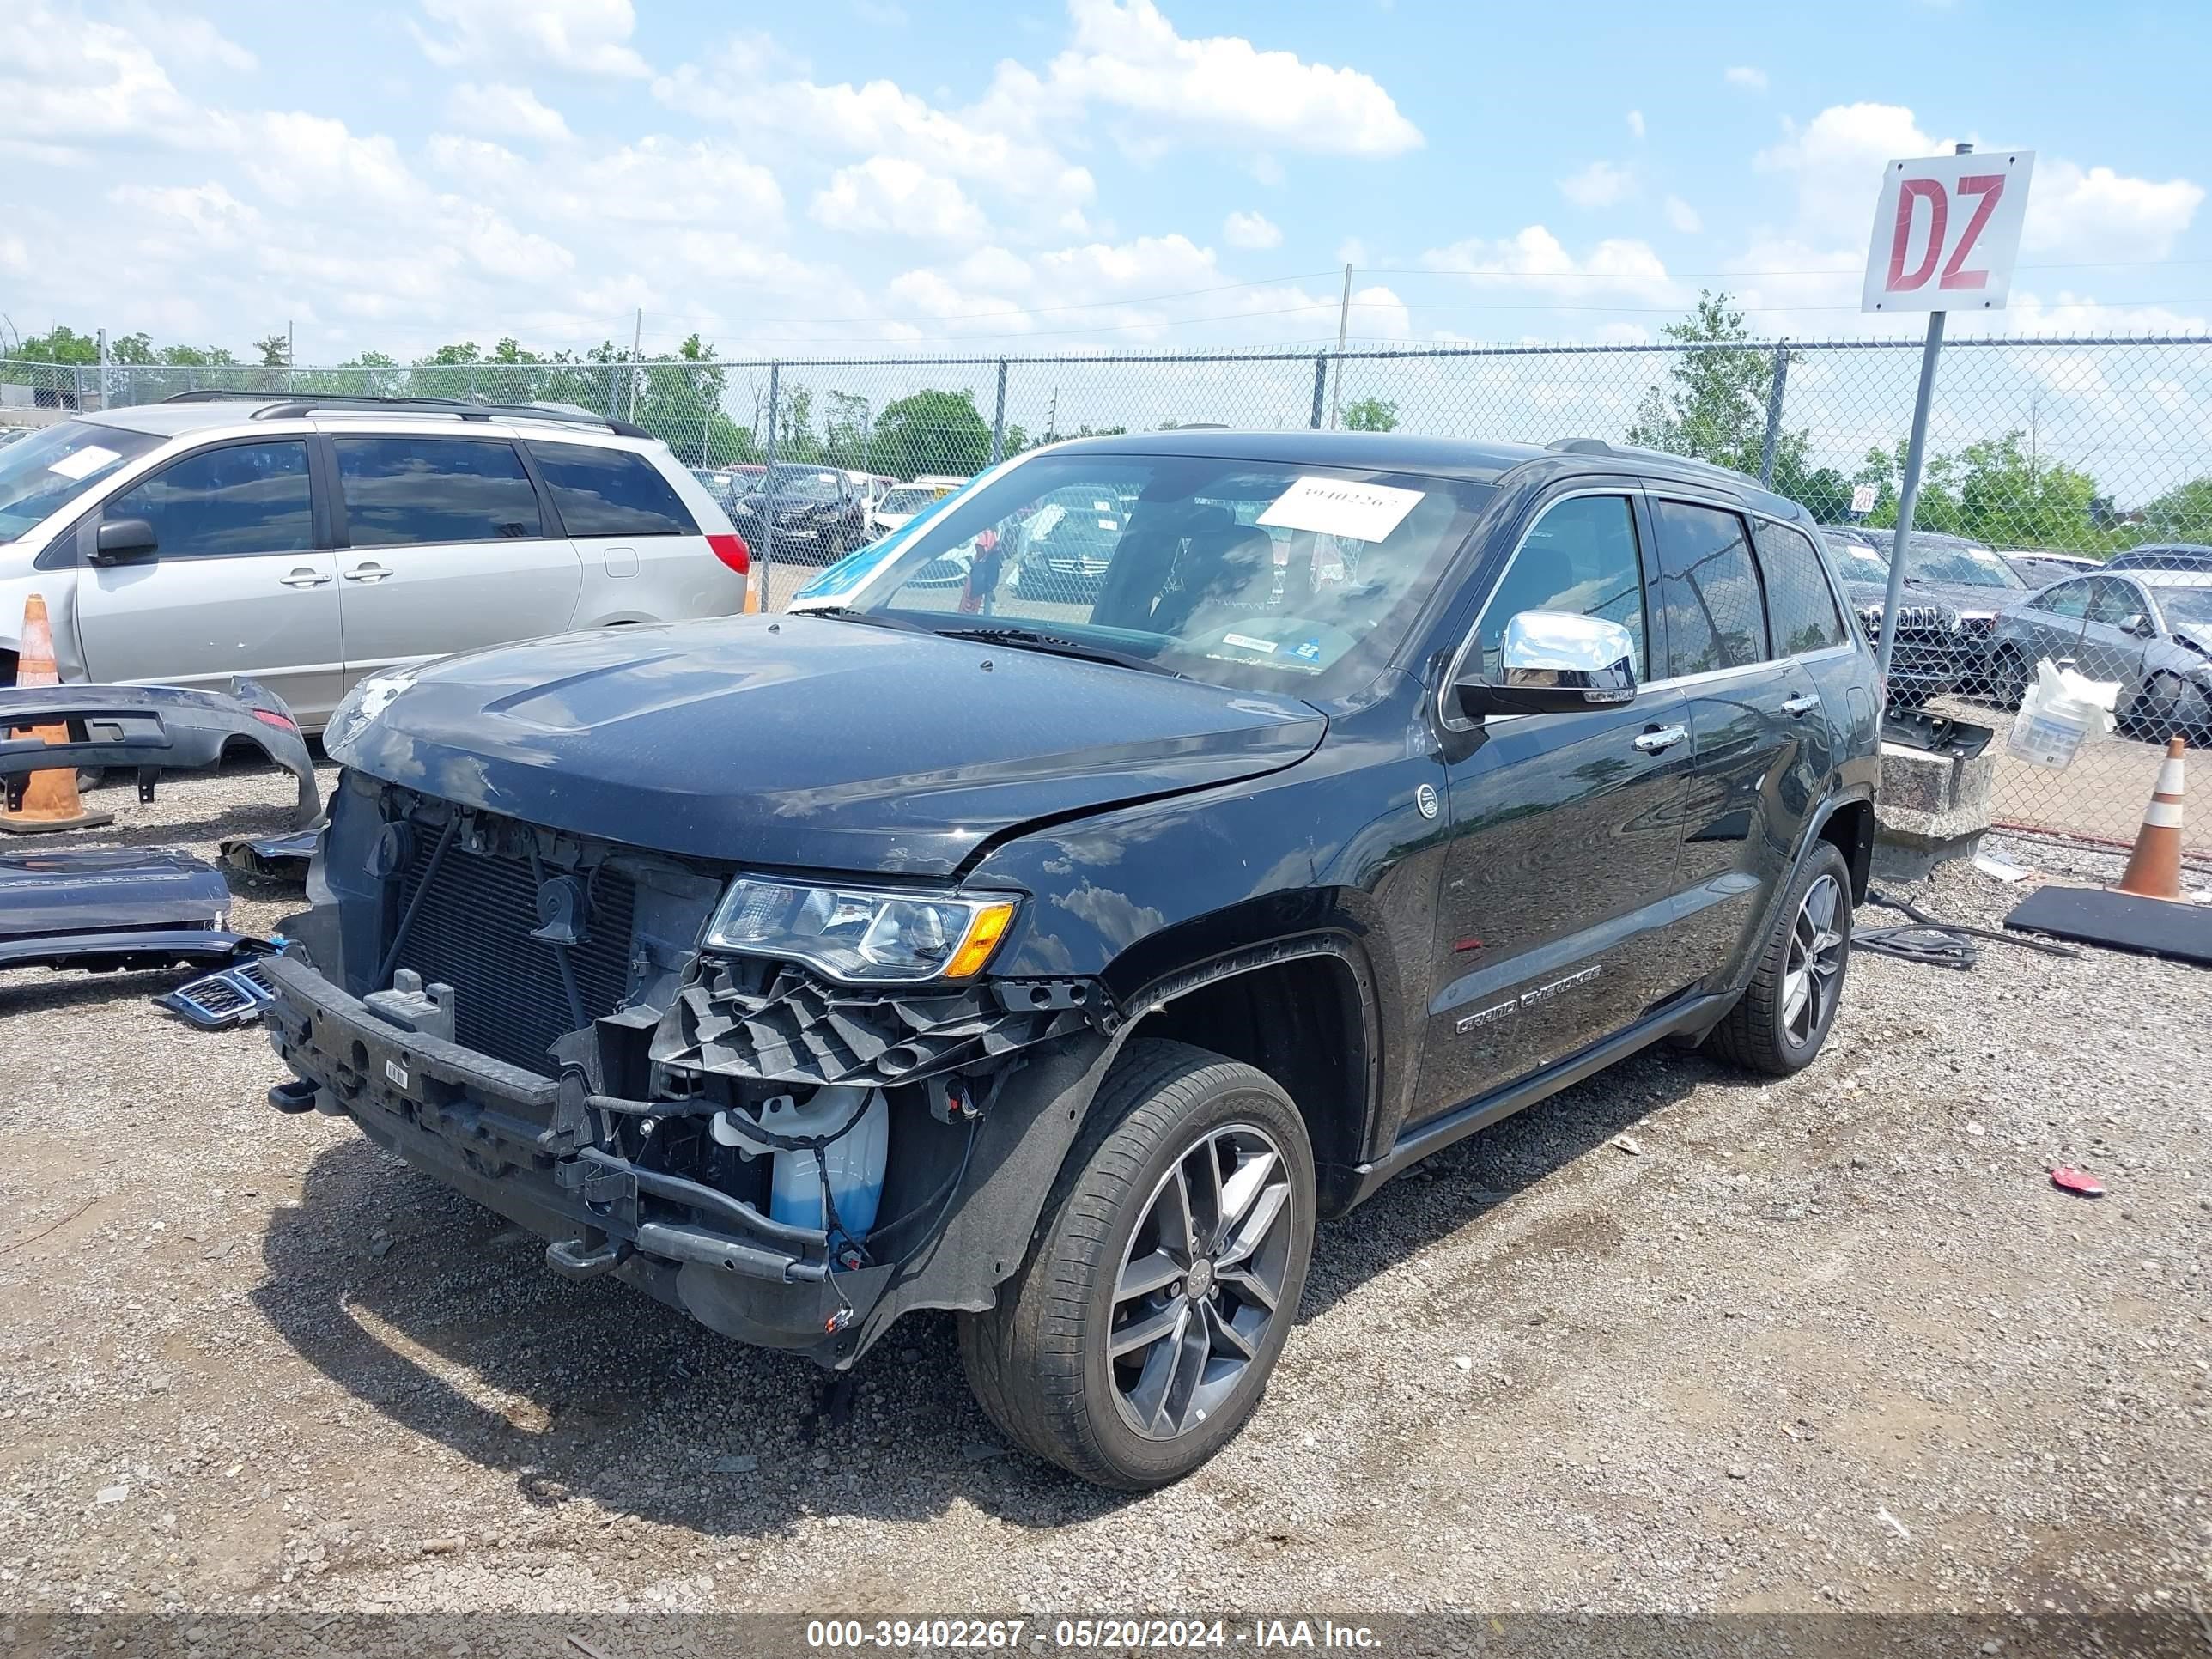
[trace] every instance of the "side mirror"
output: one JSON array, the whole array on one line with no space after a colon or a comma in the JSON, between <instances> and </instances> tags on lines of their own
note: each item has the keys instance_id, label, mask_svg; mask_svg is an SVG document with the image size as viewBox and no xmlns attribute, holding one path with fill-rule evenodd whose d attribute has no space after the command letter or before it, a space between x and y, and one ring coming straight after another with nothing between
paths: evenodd
<instances>
[{"instance_id":1,"label":"side mirror","mask_svg":"<svg viewBox=\"0 0 2212 1659\"><path fill-rule=\"evenodd\" d=\"M153 525L143 517L104 521L96 532L94 563L118 563L150 557L156 551L157 539Z\"/></svg>"},{"instance_id":2,"label":"side mirror","mask_svg":"<svg viewBox=\"0 0 2212 1659\"><path fill-rule=\"evenodd\" d=\"M1517 613L1506 625L1497 679L1485 677L1480 669L1459 680L1455 687L1462 712L1475 720L1493 714L1535 714L1565 712L1629 702L1636 696L1635 640L1625 627L1608 620L1572 613L1537 610Z\"/></svg>"},{"instance_id":3,"label":"side mirror","mask_svg":"<svg viewBox=\"0 0 2212 1659\"><path fill-rule=\"evenodd\" d=\"M2157 627L2146 614L2132 613L2120 623L2123 631L2137 639L2152 639L2157 636Z\"/></svg>"}]
</instances>

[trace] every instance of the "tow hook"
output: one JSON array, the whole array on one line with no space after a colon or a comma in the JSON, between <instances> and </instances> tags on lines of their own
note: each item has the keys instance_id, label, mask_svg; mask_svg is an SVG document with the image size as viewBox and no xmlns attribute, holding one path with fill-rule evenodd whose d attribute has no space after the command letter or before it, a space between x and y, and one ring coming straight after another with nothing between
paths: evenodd
<instances>
[{"instance_id":1,"label":"tow hook","mask_svg":"<svg viewBox=\"0 0 2212 1659\"><path fill-rule=\"evenodd\" d=\"M288 1114L301 1114L315 1109L318 1088L315 1083L307 1079L295 1078L272 1086L267 1092L267 1103L277 1111Z\"/></svg>"},{"instance_id":2,"label":"tow hook","mask_svg":"<svg viewBox=\"0 0 2212 1659\"><path fill-rule=\"evenodd\" d=\"M617 1269L635 1254L635 1246L627 1241L605 1240L594 1246L580 1238L550 1242L545 1249L546 1266L564 1277L579 1281L599 1278Z\"/></svg>"}]
</instances>

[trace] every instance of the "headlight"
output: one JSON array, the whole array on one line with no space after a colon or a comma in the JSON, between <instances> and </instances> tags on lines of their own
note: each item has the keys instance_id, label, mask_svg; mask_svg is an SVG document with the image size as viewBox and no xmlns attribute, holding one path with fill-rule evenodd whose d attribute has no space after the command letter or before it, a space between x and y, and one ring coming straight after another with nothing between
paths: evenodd
<instances>
[{"instance_id":1,"label":"headlight","mask_svg":"<svg viewBox=\"0 0 2212 1659\"><path fill-rule=\"evenodd\" d=\"M1016 900L829 887L743 878L732 883L708 927L706 948L797 961L848 982L908 984L969 978L981 969L1006 932L1018 905Z\"/></svg>"}]
</instances>

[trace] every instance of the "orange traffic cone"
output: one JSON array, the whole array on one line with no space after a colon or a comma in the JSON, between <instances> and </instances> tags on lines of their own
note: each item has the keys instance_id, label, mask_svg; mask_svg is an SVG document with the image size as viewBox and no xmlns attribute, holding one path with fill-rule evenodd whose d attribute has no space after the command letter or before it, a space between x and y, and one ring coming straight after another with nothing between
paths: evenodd
<instances>
[{"instance_id":1,"label":"orange traffic cone","mask_svg":"<svg viewBox=\"0 0 2212 1659\"><path fill-rule=\"evenodd\" d=\"M0 831L16 834L40 834L100 826L113 822L113 814L86 811L81 801L74 768L35 771L25 781L20 806L0 811ZM27 687L59 684L47 608L41 594L33 593L26 601L15 684ZM66 725L25 728L50 744L66 743L70 736Z\"/></svg>"},{"instance_id":2,"label":"orange traffic cone","mask_svg":"<svg viewBox=\"0 0 2212 1659\"><path fill-rule=\"evenodd\" d=\"M2137 896L2171 900L2181 898L2180 858L2183 812L2185 741L2179 735L2172 737L2134 848L2117 890Z\"/></svg>"}]
</instances>

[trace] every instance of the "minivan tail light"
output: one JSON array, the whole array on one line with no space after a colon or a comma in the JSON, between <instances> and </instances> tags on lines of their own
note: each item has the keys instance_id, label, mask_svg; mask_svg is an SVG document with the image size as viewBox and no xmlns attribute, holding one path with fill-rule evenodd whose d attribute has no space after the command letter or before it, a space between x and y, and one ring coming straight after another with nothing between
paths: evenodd
<instances>
[{"instance_id":1,"label":"minivan tail light","mask_svg":"<svg viewBox=\"0 0 2212 1659\"><path fill-rule=\"evenodd\" d=\"M743 575L750 573L750 549L742 536L733 533L723 534L709 534L706 538L710 550L720 562L735 573Z\"/></svg>"}]
</instances>

